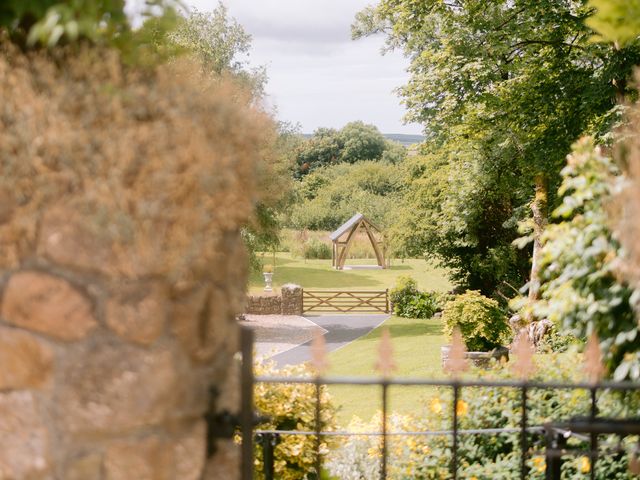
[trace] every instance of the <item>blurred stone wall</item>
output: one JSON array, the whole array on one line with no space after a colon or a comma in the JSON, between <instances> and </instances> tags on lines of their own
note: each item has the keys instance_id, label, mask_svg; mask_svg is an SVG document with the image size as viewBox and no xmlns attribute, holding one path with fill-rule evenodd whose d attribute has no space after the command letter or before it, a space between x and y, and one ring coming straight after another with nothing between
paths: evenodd
<instances>
[{"instance_id":1,"label":"blurred stone wall","mask_svg":"<svg viewBox=\"0 0 640 480\"><path fill-rule=\"evenodd\" d=\"M135 480L195 480L203 478L205 468L206 432L204 417L212 400L215 409L234 411L239 401L231 358L236 348L236 311L230 303L231 292L211 283L204 283L176 297L171 295L171 289L160 280L110 280L37 257L22 268L6 273L2 282L2 301L0 307L0 479ZM220 441L207 478L232 479L237 471L237 453L229 441ZM228 269L245 262L239 249L226 265ZM217 386L218 398L210 398L209 386ZM58 231L56 241L65 242L65 236ZM226 289L239 289L240 285L228 284Z\"/></svg>"},{"instance_id":2,"label":"blurred stone wall","mask_svg":"<svg viewBox=\"0 0 640 480\"><path fill-rule=\"evenodd\" d=\"M208 412L238 412L239 377L233 358L239 347L236 315L244 309L247 261L240 231L249 221L260 196L256 188L256 170L270 150L275 130L270 119L232 83L206 77L198 65L179 63L140 70L122 63L116 52L80 48L57 51L55 59L43 52L26 55L0 41L0 326L0 480L235 480L239 471L239 450L231 439L211 440L212 456L207 456L207 438L217 435L204 421Z\"/></svg>"}]
</instances>

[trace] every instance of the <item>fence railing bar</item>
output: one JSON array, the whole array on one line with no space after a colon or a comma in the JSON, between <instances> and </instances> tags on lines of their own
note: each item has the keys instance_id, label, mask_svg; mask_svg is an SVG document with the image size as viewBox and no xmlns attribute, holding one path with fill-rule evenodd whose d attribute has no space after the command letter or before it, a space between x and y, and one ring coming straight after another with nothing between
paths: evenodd
<instances>
[{"instance_id":1,"label":"fence railing bar","mask_svg":"<svg viewBox=\"0 0 640 480\"><path fill-rule=\"evenodd\" d=\"M521 432L521 428L512 428L476 429L458 429L457 435L482 435L511 434ZM455 434L453 430L434 430L432 431L422 431L400 432L396 431L386 432L385 436L446 436ZM354 437L363 436L383 436L382 431L369 432L335 431L323 431L321 435L326 436ZM316 431L280 430L256 430L256 434L302 435L305 436L312 436L316 435ZM540 426L533 426L526 429L530 433L544 433L544 427Z\"/></svg>"},{"instance_id":2,"label":"fence railing bar","mask_svg":"<svg viewBox=\"0 0 640 480\"><path fill-rule=\"evenodd\" d=\"M474 387L501 388L522 388L523 384L529 389L551 389L590 390L594 388L601 390L638 390L638 384L631 382L603 382L595 385L591 383L535 382L478 380L458 380L458 385L462 388ZM389 386L419 386L452 387L451 380L437 380L402 377L387 380ZM383 378L345 377L326 377L321 380L323 385L380 385ZM261 383L287 383L316 384L315 377L257 376L254 381Z\"/></svg>"}]
</instances>

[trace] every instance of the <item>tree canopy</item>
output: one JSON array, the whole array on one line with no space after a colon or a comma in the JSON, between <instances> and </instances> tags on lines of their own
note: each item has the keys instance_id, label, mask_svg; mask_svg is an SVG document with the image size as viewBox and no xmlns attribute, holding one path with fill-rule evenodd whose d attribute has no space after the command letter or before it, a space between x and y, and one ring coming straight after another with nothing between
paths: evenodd
<instances>
[{"instance_id":1,"label":"tree canopy","mask_svg":"<svg viewBox=\"0 0 640 480\"><path fill-rule=\"evenodd\" d=\"M553 194L560 179L559 174L572 143L583 133L592 133L603 143L613 122L619 118L618 97L632 93L628 80L634 65L640 63L638 41L620 48L590 41L594 33L584 22L594 11L585 1L561 0L498 0L442 1L381 0L378 4L359 13L353 26L354 38L381 32L386 35L388 48L402 50L411 60L409 81L400 91L408 112L408 119L423 123L427 137L426 151L448 162L456 162L459 155L473 155L475 168L456 170L455 175L472 175L467 202L477 206L477 220L492 217L492 203L486 201L486 192L508 192L508 199L501 229L511 230L515 222L525 217L524 212L531 206L535 236L538 240L546 222L546 202L553 206L556 201ZM452 222L464 225L465 235L477 230L464 215L467 208L449 212ZM430 249L427 253L463 262L458 253ZM500 245L509 232L501 232L485 247L490 250ZM426 212L413 210L416 224ZM455 196L454 186L446 181L443 186ZM424 243L427 247L435 242L428 239ZM504 279L497 275L494 285Z\"/></svg>"},{"instance_id":2,"label":"tree canopy","mask_svg":"<svg viewBox=\"0 0 640 480\"><path fill-rule=\"evenodd\" d=\"M395 163L402 161L406 156L406 149L398 143L387 140L374 125L370 125L360 121L355 121L347 124L340 130L329 128L318 128L311 137L301 144L296 156L300 177L322 166L340 163L353 163L370 160L383 160Z\"/></svg>"}]
</instances>

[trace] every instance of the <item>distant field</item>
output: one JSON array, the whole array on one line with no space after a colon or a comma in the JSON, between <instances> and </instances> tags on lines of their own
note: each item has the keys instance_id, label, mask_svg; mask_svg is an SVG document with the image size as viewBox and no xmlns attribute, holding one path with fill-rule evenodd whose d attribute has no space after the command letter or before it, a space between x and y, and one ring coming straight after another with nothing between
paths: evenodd
<instances>
[{"instance_id":1,"label":"distant field","mask_svg":"<svg viewBox=\"0 0 640 480\"><path fill-rule=\"evenodd\" d=\"M276 253L273 282L276 289L287 283L295 283L307 288L341 289L348 288L377 289L392 288L399 276L410 276L418 282L420 288L426 290L447 291L452 288L444 270L433 266L422 259L397 260L392 262L391 268L383 270L352 270L336 271L331 266L331 260L306 260L299 258L293 258L290 253ZM264 285L262 273L256 272L250 276L249 290L255 293L263 290ZM359 265L376 264L372 259L354 259L348 261L347 265ZM265 263L273 263L273 258L271 254L265 254Z\"/></svg>"}]
</instances>

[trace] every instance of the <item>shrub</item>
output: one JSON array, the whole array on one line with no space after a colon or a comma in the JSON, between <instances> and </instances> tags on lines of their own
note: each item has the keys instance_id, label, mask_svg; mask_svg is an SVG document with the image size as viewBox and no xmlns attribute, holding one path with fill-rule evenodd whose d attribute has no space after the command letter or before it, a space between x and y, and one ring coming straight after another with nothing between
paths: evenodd
<instances>
[{"instance_id":1,"label":"shrub","mask_svg":"<svg viewBox=\"0 0 640 480\"><path fill-rule=\"evenodd\" d=\"M254 391L255 405L260 414L271 418L268 422L259 425L258 429L277 430L301 430L310 431L315 430L315 407L316 393L314 384L293 384L281 383L275 384L257 383ZM308 479L315 466L315 435L282 435L274 450L275 462L275 478L286 480ZM302 376L311 374L304 365L290 366L277 370L272 363L258 363L255 367L255 375ZM335 410L327 389L324 385L321 389L321 429L325 432L335 430ZM264 470L262 448L257 441L254 452L254 462L257 479L264 479ZM325 436L320 446L321 455L326 455L329 450L329 441Z\"/></svg>"},{"instance_id":2,"label":"shrub","mask_svg":"<svg viewBox=\"0 0 640 480\"><path fill-rule=\"evenodd\" d=\"M443 313L443 318L446 334L450 336L455 328L459 329L469 351L488 351L499 346L509 332L509 327L505 313L500 308L498 302L482 295L477 291L469 290L446 304Z\"/></svg>"},{"instance_id":3,"label":"shrub","mask_svg":"<svg viewBox=\"0 0 640 480\"><path fill-rule=\"evenodd\" d=\"M441 301L444 297L443 294L436 292L422 292L418 290L416 281L409 277L402 276L398 278L396 285L390 292L390 300L393 306L393 312L400 317L409 318L430 318L437 312L442 310L443 306Z\"/></svg>"},{"instance_id":4,"label":"shrub","mask_svg":"<svg viewBox=\"0 0 640 480\"><path fill-rule=\"evenodd\" d=\"M332 252L331 248L328 244L321 241L315 238L312 238L305 243L303 252L304 258L309 259L332 259Z\"/></svg>"}]
</instances>

